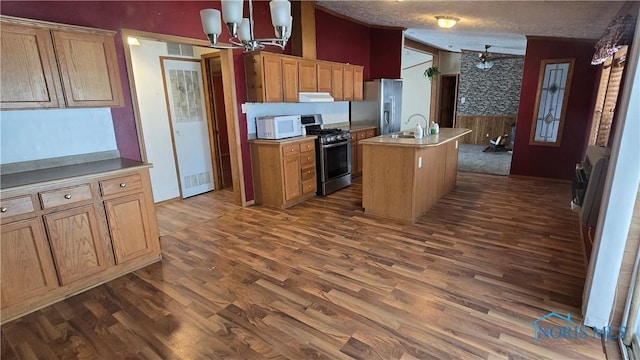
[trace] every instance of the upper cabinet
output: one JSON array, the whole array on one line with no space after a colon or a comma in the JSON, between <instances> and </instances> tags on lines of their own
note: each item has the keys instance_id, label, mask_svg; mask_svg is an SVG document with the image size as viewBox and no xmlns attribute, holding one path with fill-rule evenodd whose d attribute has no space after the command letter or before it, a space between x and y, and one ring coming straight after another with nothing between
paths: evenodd
<instances>
[{"instance_id":1,"label":"upper cabinet","mask_svg":"<svg viewBox=\"0 0 640 360\"><path fill-rule=\"evenodd\" d=\"M45 108L58 108L64 104L55 58L52 39L49 30L30 26L9 24L2 22L0 54L0 61L2 65L0 69L0 101L3 109Z\"/></svg>"},{"instance_id":2,"label":"upper cabinet","mask_svg":"<svg viewBox=\"0 0 640 360\"><path fill-rule=\"evenodd\" d=\"M67 107L105 107L122 105L122 94L113 33L88 33L76 31L64 31L54 30L52 32L59 70Z\"/></svg>"},{"instance_id":3,"label":"upper cabinet","mask_svg":"<svg viewBox=\"0 0 640 360\"><path fill-rule=\"evenodd\" d=\"M329 92L336 101L362 100L363 88L363 66L335 63L318 60L304 59L297 57L266 52L255 52L245 54L245 73L247 93L247 102L298 102L298 92Z\"/></svg>"},{"instance_id":4,"label":"upper cabinet","mask_svg":"<svg viewBox=\"0 0 640 360\"><path fill-rule=\"evenodd\" d=\"M316 67L316 62L313 60L302 60L302 59L298 61L299 77L299 92L314 92L318 91L317 87L318 85Z\"/></svg>"},{"instance_id":5,"label":"upper cabinet","mask_svg":"<svg viewBox=\"0 0 640 360\"><path fill-rule=\"evenodd\" d=\"M0 54L1 69L0 94L1 109L36 109L70 107L107 107L120 106L124 104L115 49L114 32L3 16L0 19L2 28Z\"/></svg>"}]
</instances>

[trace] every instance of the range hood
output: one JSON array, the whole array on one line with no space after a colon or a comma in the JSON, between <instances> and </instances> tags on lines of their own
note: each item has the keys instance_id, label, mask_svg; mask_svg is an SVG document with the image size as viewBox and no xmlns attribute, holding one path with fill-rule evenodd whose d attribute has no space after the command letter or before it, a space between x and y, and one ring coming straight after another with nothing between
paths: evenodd
<instances>
[{"instance_id":1,"label":"range hood","mask_svg":"<svg viewBox=\"0 0 640 360\"><path fill-rule=\"evenodd\" d=\"M300 92L299 95L299 102L303 103L304 102L333 102L334 98L327 92Z\"/></svg>"}]
</instances>

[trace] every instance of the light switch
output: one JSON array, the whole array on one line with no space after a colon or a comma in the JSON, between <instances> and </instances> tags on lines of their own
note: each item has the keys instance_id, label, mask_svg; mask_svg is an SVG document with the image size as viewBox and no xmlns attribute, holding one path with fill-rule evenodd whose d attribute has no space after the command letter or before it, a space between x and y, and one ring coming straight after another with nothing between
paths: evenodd
<instances>
[{"instance_id":1,"label":"light switch","mask_svg":"<svg viewBox=\"0 0 640 360\"><path fill-rule=\"evenodd\" d=\"M461 104L465 104L466 100L466 98L464 97L462 97L460 98Z\"/></svg>"},{"instance_id":2,"label":"light switch","mask_svg":"<svg viewBox=\"0 0 640 360\"><path fill-rule=\"evenodd\" d=\"M419 157L418 160L418 168L422 168L422 157Z\"/></svg>"}]
</instances>

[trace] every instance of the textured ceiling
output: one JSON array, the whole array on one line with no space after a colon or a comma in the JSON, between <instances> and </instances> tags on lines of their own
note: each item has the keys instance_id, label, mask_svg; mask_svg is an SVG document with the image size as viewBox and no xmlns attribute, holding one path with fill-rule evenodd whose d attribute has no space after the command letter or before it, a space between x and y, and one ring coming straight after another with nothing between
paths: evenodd
<instances>
[{"instance_id":1,"label":"textured ceiling","mask_svg":"<svg viewBox=\"0 0 640 360\"><path fill-rule=\"evenodd\" d=\"M478 51L484 50L484 44L492 45L491 52L523 55L526 47L526 35L591 39L598 39L624 3L620 1L438 1L419 0L337 1L317 0L317 5L370 25L389 26L405 28L406 36L441 49L458 52L462 49ZM435 16L446 15L461 18L457 25L449 30L437 27Z\"/></svg>"}]
</instances>

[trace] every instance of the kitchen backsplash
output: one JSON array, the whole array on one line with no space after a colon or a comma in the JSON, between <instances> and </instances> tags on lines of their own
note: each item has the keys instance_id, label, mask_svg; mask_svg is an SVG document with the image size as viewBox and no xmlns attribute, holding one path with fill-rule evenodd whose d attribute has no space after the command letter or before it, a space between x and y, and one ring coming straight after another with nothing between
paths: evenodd
<instances>
[{"instance_id":1,"label":"kitchen backsplash","mask_svg":"<svg viewBox=\"0 0 640 360\"><path fill-rule=\"evenodd\" d=\"M271 115L295 115L322 114L323 124L336 124L349 122L349 102L343 102L301 103L247 103L243 104L243 110L246 114L249 138L255 138L256 128L256 117Z\"/></svg>"},{"instance_id":2,"label":"kitchen backsplash","mask_svg":"<svg viewBox=\"0 0 640 360\"><path fill-rule=\"evenodd\" d=\"M89 109L61 109L5 111L0 112L0 164L5 164L75 155L117 150L117 147L110 108L93 108Z\"/></svg>"},{"instance_id":3,"label":"kitchen backsplash","mask_svg":"<svg viewBox=\"0 0 640 360\"><path fill-rule=\"evenodd\" d=\"M457 115L480 115L509 116L517 114L518 109L524 62L523 56L494 61L494 65L489 69L483 70L476 67L479 60L477 52L462 51L462 58L458 94Z\"/></svg>"}]
</instances>

